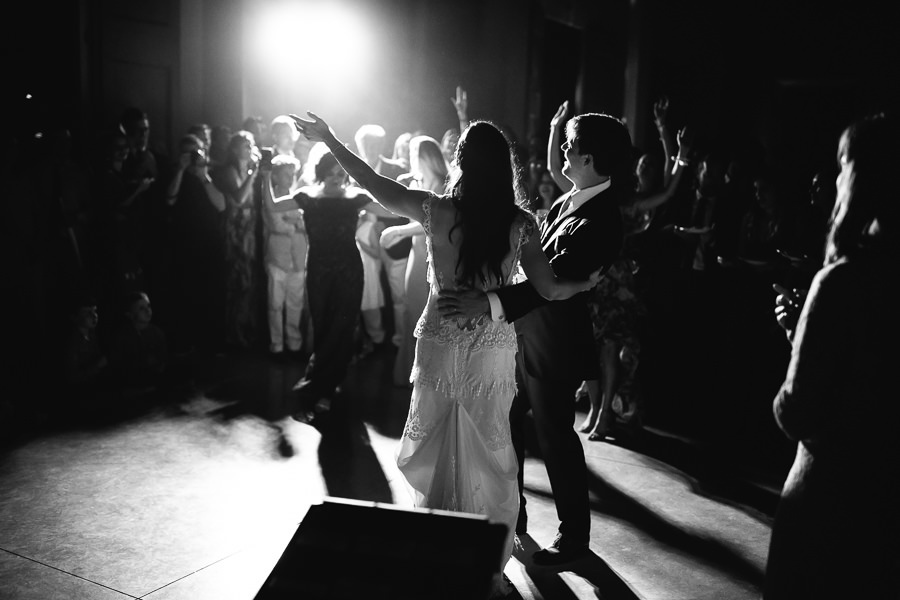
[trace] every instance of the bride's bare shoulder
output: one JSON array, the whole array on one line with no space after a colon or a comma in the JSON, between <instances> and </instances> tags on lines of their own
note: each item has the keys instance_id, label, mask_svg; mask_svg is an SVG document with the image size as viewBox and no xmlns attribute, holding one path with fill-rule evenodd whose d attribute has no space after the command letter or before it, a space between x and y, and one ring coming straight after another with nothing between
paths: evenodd
<instances>
[{"instance_id":1,"label":"bride's bare shoulder","mask_svg":"<svg viewBox=\"0 0 900 600\"><path fill-rule=\"evenodd\" d=\"M513 229L517 231L524 225L528 229L535 227L537 222L534 214L523 208L519 207L513 221Z\"/></svg>"},{"instance_id":2,"label":"bride's bare shoulder","mask_svg":"<svg viewBox=\"0 0 900 600\"><path fill-rule=\"evenodd\" d=\"M448 216L456 215L457 209L450 196L442 195L434 195L431 200L431 205L432 219L444 218Z\"/></svg>"},{"instance_id":3,"label":"bride's bare shoulder","mask_svg":"<svg viewBox=\"0 0 900 600\"><path fill-rule=\"evenodd\" d=\"M431 201L432 209L446 210L449 209L455 210L455 207L452 201L452 198L448 195L440 195L431 193L432 198Z\"/></svg>"}]
</instances>

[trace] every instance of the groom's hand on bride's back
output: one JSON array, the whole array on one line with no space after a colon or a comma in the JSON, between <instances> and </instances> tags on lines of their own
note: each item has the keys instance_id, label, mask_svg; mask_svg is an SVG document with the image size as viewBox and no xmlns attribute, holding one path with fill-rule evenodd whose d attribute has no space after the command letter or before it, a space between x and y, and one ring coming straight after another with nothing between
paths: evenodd
<instances>
[{"instance_id":1,"label":"groom's hand on bride's back","mask_svg":"<svg viewBox=\"0 0 900 600\"><path fill-rule=\"evenodd\" d=\"M485 292L478 290L442 290L439 294L437 305L438 312L444 318L474 318L484 314L490 314L490 303Z\"/></svg>"}]
</instances>

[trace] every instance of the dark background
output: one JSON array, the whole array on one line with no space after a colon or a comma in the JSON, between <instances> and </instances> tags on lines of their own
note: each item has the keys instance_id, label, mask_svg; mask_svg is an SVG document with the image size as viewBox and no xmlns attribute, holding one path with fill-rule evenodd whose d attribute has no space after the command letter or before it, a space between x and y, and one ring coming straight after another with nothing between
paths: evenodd
<instances>
[{"instance_id":1,"label":"dark background","mask_svg":"<svg viewBox=\"0 0 900 600\"><path fill-rule=\"evenodd\" d=\"M636 146L653 147L652 103L661 93L670 96L673 122L695 124L708 139L729 143L755 137L778 162L791 163L802 171L832 154L837 134L853 116L897 104L898 48L893 22L882 3L736 2L639 0L634 2L471 0L420 2L409 0L375 0L362 4L383 31L376 86L354 92L337 118L346 131L366 121L383 122L391 135L416 127L438 136L456 122L449 99L457 83L469 90L471 116L493 119L508 126L522 140L544 136L549 118L563 99L572 99L576 112L603 111L628 118ZM142 105L151 113L155 142L166 151L188 123L199 120L236 126L248 114L260 114L268 121L280 111L302 110L309 97L278 97L278 82L261 85L253 71L241 66L241 22L249 12L279 0L165 0L150 3L133 0L70 0L53 4L21 3L9 9L9 30L3 41L7 67L6 106L11 107L10 129L21 134L49 123L63 123L80 133L107 126L128 103ZM317 49L302 60L328 60L327 49ZM314 80L298 87L316 88Z\"/></svg>"}]
</instances>

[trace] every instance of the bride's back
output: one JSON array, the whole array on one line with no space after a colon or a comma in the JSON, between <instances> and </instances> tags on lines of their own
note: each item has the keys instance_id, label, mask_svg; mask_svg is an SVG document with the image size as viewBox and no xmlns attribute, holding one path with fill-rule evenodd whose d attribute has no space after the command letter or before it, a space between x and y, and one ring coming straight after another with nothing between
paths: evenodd
<instances>
[{"instance_id":1,"label":"bride's back","mask_svg":"<svg viewBox=\"0 0 900 600\"><path fill-rule=\"evenodd\" d=\"M432 266L435 277L434 285L441 289L453 290L469 286L459 280L461 265L459 261L460 250L464 235L461 227L453 227L459 223L459 212L449 196L436 196L431 203L431 234ZM491 272L486 264L482 267L483 283L478 279L475 284L485 290L495 289L509 282L510 272L514 267L520 230L525 221L524 213L520 212L513 220L512 224L506 232L496 231L496 235L507 235L509 240L509 248L501 263L502 280L498 280L496 274Z\"/></svg>"},{"instance_id":2,"label":"bride's back","mask_svg":"<svg viewBox=\"0 0 900 600\"><path fill-rule=\"evenodd\" d=\"M432 260L434 275L433 285L441 289L456 289L474 287L489 290L508 283L515 264L520 234L527 214L515 205L522 192L520 173L511 144L499 128L486 121L475 121L463 132L457 148L454 171L447 187L447 195L434 197L426 220L430 221Z\"/></svg>"}]
</instances>

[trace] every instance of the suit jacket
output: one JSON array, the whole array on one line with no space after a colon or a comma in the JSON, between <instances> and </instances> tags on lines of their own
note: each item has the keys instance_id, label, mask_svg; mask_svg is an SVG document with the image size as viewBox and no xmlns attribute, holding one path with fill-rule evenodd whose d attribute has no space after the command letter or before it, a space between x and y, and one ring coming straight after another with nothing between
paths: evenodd
<instances>
[{"instance_id":1,"label":"suit jacket","mask_svg":"<svg viewBox=\"0 0 900 600\"><path fill-rule=\"evenodd\" d=\"M587 293L578 294L566 300L551 302L539 295L530 282L525 282L496 290L508 321L515 323L519 344L519 355L528 373L535 377L558 379L595 379L600 373L591 320L587 305ZM552 207L541 231L541 239L544 250L556 275L568 279L585 279L596 270L609 267L620 255L623 239L623 226L619 206L619 197L614 190L608 189L588 201L569 215L559 218L563 203L559 202Z\"/></svg>"}]
</instances>

